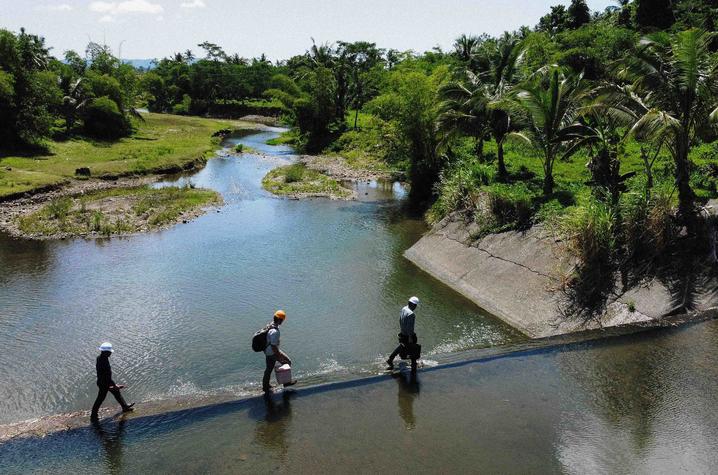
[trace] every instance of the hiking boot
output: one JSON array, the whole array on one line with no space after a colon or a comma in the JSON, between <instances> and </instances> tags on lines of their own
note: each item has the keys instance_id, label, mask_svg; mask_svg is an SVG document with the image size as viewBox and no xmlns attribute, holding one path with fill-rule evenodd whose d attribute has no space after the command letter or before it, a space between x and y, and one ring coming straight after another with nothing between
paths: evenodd
<instances>
[{"instance_id":1,"label":"hiking boot","mask_svg":"<svg viewBox=\"0 0 718 475\"><path fill-rule=\"evenodd\" d=\"M135 403L131 403L123 408L122 412L125 413L134 411L134 407Z\"/></svg>"}]
</instances>

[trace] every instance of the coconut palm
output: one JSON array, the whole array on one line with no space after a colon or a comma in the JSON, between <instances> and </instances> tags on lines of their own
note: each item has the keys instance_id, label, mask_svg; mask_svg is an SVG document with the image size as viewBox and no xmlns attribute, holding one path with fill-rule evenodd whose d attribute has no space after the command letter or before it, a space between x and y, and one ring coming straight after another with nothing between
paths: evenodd
<instances>
[{"instance_id":1,"label":"coconut palm","mask_svg":"<svg viewBox=\"0 0 718 475\"><path fill-rule=\"evenodd\" d=\"M510 99L514 88L519 81L520 76L518 67L523 60L523 49L519 38L508 33L496 41L487 42L478 54L479 74L483 82L488 85L489 105L489 119L491 133L497 145L498 179L503 180L508 176L504 158L504 144L509 135L515 128L516 121L513 113Z\"/></svg>"},{"instance_id":2,"label":"coconut palm","mask_svg":"<svg viewBox=\"0 0 718 475\"><path fill-rule=\"evenodd\" d=\"M453 47L458 58L463 62L468 63L471 61L477 47L481 41L479 37L463 34L455 40Z\"/></svg>"},{"instance_id":3,"label":"coconut palm","mask_svg":"<svg viewBox=\"0 0 718 475\"><path fill-rule=\"evenodd\" d=\"M675 181L679 200L679 214L690 229L696 214L695 195L690 185L690 169L689 154L699 132L709 123L718 121L718 67L710 52L709 45L716 35L696 29L692 29L669 36L656 35L642 39L634 53L627 59L618 77L632 81L631 93L621 97L624 108L633 112L636 118L631 133L638 138L657 142L662 141L674 160Z\"/></svg>"},{"instance_id":4,"label":"coconut palm","mask_svg":"<svg viewBox=\"0 0 718 475\"><path fill-rule=\"evenodd\" d=\"M557 66L550 66L541 69L534 74L525 85L518 88L514 96L517 105L526 111L530 124L526 133L511 132L511 136L522 139L536 148L540 152L544 171L543 191L546 196L554 192L553 168L556 158L567 159L575 150L566 144L573 139L571 133L576 125L582 104L586 96L582 81L582 75L568 76Z\"/></svg>"},{"instance_id":5,"label":"coconut palm","mask_svg":"<svg viewBox=\"0 0 718 475\"><path fill-rule=\"evenodd\" d=\"M65 118L66 133L70 133L78 116L81 114L90 99L84 97L84 92L82 86L83 79L79 78L74 81L70 81L64 78L58 80L61 88L65 93L62 100L62 106Z\"/></svg>"},{"instance_id":6,"label":"coconut palm","mask_svg":"<svg viewBox=\"0 0 718 475\"><path fill-rule=\"evenodd\" d=\"M469 136L475 139L475 152L479 162L484 160L483 154L484 142L490 132L490 111L488 107L490 100L490 88L480 80L477 75L467 70L464 79L449 82L441 86L439 90L439 96L441 100L437 122L437 128L441 138L439 146L446 146L452 138L459 136Z\"/></svg>"}]
</instances>

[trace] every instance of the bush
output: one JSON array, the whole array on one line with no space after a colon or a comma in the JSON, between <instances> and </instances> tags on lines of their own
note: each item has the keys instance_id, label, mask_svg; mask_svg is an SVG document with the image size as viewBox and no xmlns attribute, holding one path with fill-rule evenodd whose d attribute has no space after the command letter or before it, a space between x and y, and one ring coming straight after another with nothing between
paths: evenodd
<instances>
[{"instance_id":1,"label":"bush","mask_svg":"<svg viewBox=\"0 0 718 475\"><path fill-rule=\"evenodd\" d=\"M602 268L610 262L615 245L614 230L615 216L610 207L594 198L589 198L587 203L582 206L575 207L562 218L561 226L567 241L569 250L578 258L584 268Z\"/></svg>"},{"instance_id":2,"label":"bush","mask_svg":"<svg viewBox=\"0 0 718 475\"><path fill-rule=\"evenodd\" d=\"M306 169L303 164L295 164L288 167L286 171L285 178L285 183L291 183L300 182L304 175Z\"/></svg>"},{"instance_id":3,"label":"bush","mask_svg":"<svg viewBox=\"0 0 718 475\"><path fill-rule=\"evenodd\" d=\"M512 184L503 184L497 183L489 186L485 187L487 194L490 213L499 227L506 227L525 228L530 225L532 214L532 204L533 194L526 185L522 183Z\"/></svg>"},{"instance_id":4,"label":"bush","mask_svg":"<svg viewBox=\"0 0 718 475\"><path fill-rule=\"evenodd\" d=\"M94 100L86 107L84 119L84 128L86 133L91 136L102 139L116 139L127 135L131 132L130 124L126 117L121 112L116 102L105 95Z\"/></svg>"},{"instance_id":5,"label":"bush","mask_svg":"<svg viewBox=\"0 0 718 475\"><path fill-rule=\"evenodd\" d=\"M60 221L64 221L69 213L73 203L71 199L67 197L56 199L50 202L47 207L48 215L52 218L56 219Z\"/></svg>"},{"instance_id":6,"label":"bush","mask_svg":"<svg viewBox=\"0 0 718 475\"><path fill-rule=\"evenodd\" d=\"M240 143L236 145L234 149L236 153L242 153L244 148L243 144Z\"/></svg>"}]
</instances>

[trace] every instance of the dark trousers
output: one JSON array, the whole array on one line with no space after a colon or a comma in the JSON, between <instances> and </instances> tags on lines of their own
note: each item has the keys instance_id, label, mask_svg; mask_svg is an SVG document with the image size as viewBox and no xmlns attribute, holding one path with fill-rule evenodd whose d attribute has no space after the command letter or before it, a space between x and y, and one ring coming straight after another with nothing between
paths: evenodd
<instances>
[{"instance_id":1,"label":"dark trousers","mask_svg":"<svg viewBox=\"0 0 718 475\"><path fill-rule=\"evenodd\" d=\"M265 354L266 366L263 377L263 388L265 391L270 389L270 378L273 371L278 358L274 355L270 356L266 355Z\"/></svg>"},{"instance_id":2,"label":"dark trousers","mask_svg":"<svg viewBox=\"0 0 718 475\"><path fill-rule=\"evenodd\" d=\"M96 418L98 414L99 409L106 397L108 392L112 393L112 394L124 410L128 406L121 394L120 390L115 387L111 389L106 386L98 386L98 394L92 409L91 417Z\"/></svg>"},{"instance_id":3,"label":"dark trousers","mask_svg":"<svg viewBox=\"0 0 718 475\"><path fill-rule=\"evenodd\" d=\"M400 343L394 351L390 355L388 361L392 363L396 356L400 354L402 350L406 353L405 344L410 342L417 343L418 339L415 333L410 336L399 334L399 339ZM412 370L416 370L417 365L415 357L411 357Z\"/></svg>"}]
</instances>

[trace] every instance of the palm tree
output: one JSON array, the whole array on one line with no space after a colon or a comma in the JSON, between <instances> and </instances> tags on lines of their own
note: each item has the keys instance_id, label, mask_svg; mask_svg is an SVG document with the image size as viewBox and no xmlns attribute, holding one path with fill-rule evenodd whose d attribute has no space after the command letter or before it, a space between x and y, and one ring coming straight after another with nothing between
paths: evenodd
<instances>
[{"instance_id":1,"label":"palm tree","mask_svg":"<svg viewBox=\"0 0 718 475\"><path fill-rule=\"evenodd\" d=\"M62 99L63 109L65 117L66 133L69 134L73 127L77 117L87 105L89 99L84 97L84 92L81 86L84 78L79 78L74 81L70 81L64 78L59 79L61 89L66 93Z\"/></svg>"},{"instance_id":2,"label":"palm tree","mask_svg":"<svg viewBox=\"0 0 718 475\"><path fill-rule=\"evenodd\" d=\"M479 161L484 161L483 152L484 142L490 132L490 112L488 107L490 99L489 88L481 81L477 75L467 70L465 74L465 79L449 82L441 86L438 93L441 100L437 122L437 128L441 137L440 146L446 146L451 139L457 136L469 136L475 139L475 152Z\"/></svg>"},{"instance_id":3,"label":"palm tree","mask_svg":"<svg viewBox=\"0 0 718 475\"><path fill-rule=\"evenodd\" d=\"M527 113L530 124L527 133L512 132L510 136L520 138L535 147L541 154L544 172L543 191L546 196L552 194L554 186L553 169L556 158L568 159L574 150L565 144L572 139L571 133L578 117L585 94L582 82L583 76L566 76L560 68L554 65L542 68L535 73L529 81L515 92L515 102Z\"/></svg>"},{"instance_id":4,"label":"palm tree","mask_svg":"<svg viewBox=\"0 0 718 475\"><path fill-rule=\"evenodd\" d=\"M508 175L505 164L504 155L504 145L506 139L515 128L515 121L512 116L512 107L510 99L514 88L519 81L519 71L518 67L523 58L523 50L520 39L507 33L501 38L496 41L486 42L484 48L477 54L480 58L478 62L481 66L480 77L489 87L489 118L491 133L497 145L498 178L503 181Z\"/></svg>"},{"instance_id":5,"label":"palm tree","mask_svg":"<svg viewBox=\"0 0 718 475\"><path fill-rule=\"evenodd\" d=\"M716 35L696 29L692 29L669 36L657 35L643 38L620 72L618 77L632 81L632 94L624 94L621 99L624 107L634 113L636 120L630 132L638 138L657 142L662 141L674 160L675 179L679 200L679 214L691 232L696 214L695 195L690 185L690 167L689 154L700 130L706 123L718 121L718 68L710 52L709 45Z\"/></svg>"},{"instance_id":6,"label":"palm tree","mask_svg":"<svg viewBox=\"0 0 718 475\"><path fill-rule=\"evenodd\" d=\"M453 46L456 54L458 58L462 61L466 63L470 62L474 54L475 50L480 43L480 39L475 36L467 36L466 34L462 34L461 36L456 39Z\"/></svg>"}]
</instances>

